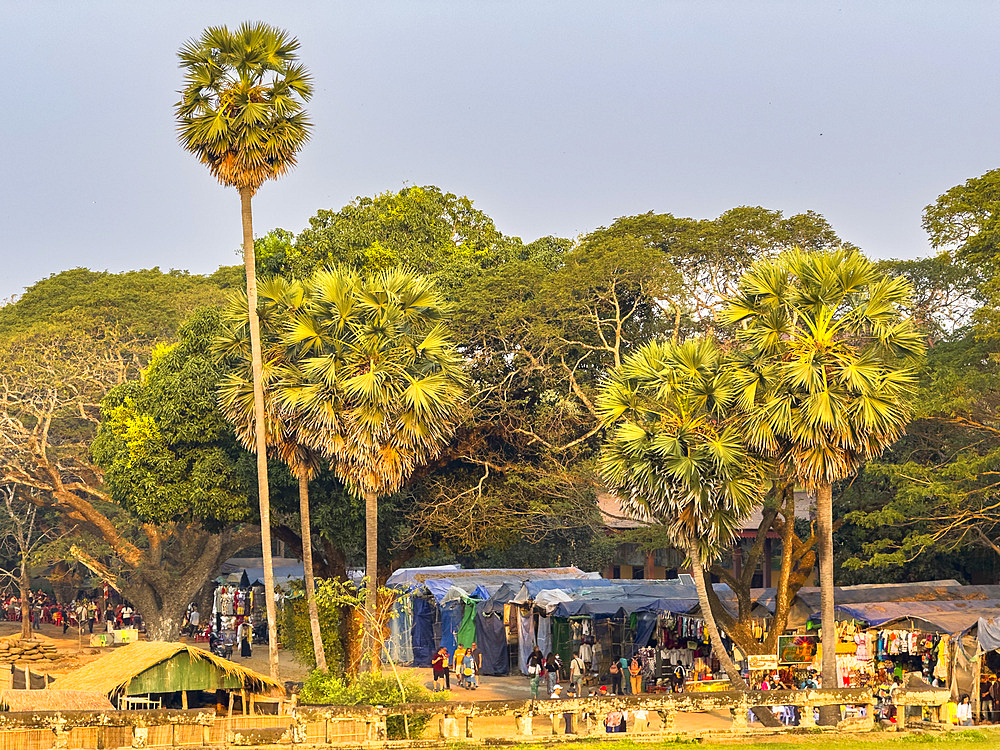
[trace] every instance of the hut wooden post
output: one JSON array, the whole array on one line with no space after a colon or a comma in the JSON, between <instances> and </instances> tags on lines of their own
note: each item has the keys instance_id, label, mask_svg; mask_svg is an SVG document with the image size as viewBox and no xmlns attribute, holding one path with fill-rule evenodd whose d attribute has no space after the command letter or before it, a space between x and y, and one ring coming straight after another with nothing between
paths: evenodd
<instances>
[{"instance_id":1,"label":"hut wooden post","mask_svg":"<svg viewBox=\"0 0 1000 750\"><path fill-rule=\"evenodd\" d=\"M241 692L241 706L243 715L246 716L248 715L247 710L248 704L248 700L246 688L242 688L240 692Z\"/></svg>"},{"instance_id":2,"label":"hut wooden post","mask_svg":"<svg viewBox=\"0 0 1000 750\"><path fill-rule=\"evenodd\" d=\"M229 698L228 711L227 718L230 719L232 718L234 705L234 693L231 689L228 694Z\"/></svg>"},{"instance_id":3,"label":"hut wooden post","mask_svg":"<svg viewBox=\"0 0 1000 750\"><path fill-rule=\"evenodd\" d=\"M186 710L189 708L188 695L187 690L181 690L182 709Z\"/></svg>"}]
</instances>

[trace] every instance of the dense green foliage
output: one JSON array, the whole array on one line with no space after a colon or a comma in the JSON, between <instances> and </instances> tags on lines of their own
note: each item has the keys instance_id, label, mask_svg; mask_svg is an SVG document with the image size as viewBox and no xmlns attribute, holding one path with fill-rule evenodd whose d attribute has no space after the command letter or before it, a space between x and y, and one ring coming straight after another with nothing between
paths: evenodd
<instances>
[{"instance_id":1,"label":"dense green foliage","mask_svg":"<svg viewBox=\"0 0 1000 750\"><path fill-rule=\"evenodd\" d=\"M216 403L216 385L222 375L208 344L220 331L219 312L210 308L196 313L181 327L178 344L157 348L140 381L129 381L112 389L101 402L101 425L92 446L95 461L104 469L104 482L113 499L143 521L158 523L199 520L208 527L220 528L250 517L250 497L253 492L252 467L245 451L241 449Z\"/></svg>"},{"instance_id":2,"label":"dense green foliage","mask_svg":"<svg viewBox=\"0 0 1000 750\"><path fill-rule=\"evenodd\" d=\"M301 582L293 582L291 589L285 596L279 624L280 637L283 648L294 653L302 664L315 667L315 656L311 636L308 607ZM343 609L326 601L317 601L319 621L328 668L332 674L343 674L346 656L340 638Z\"/></svg>"},{"instance_id":3,"label":"dense green foliage","mask_svg":"<svg viewBox=\"0 0 1000 750\"><path fill-rule=\"evenodd\" d=\"M418 677L409 672L394 674L376 674L362 673L349 682L333 674L312 671L299 694L302 703L341 705L377 705L389 707L410 702L447 701L451 695L448 691L433 693L421 684ZM387 719L388 739L406 739L403 717L390 715ZM431 715L409 715L409 737L416 738L421 736Z\"/></svg>"}]
</instances>

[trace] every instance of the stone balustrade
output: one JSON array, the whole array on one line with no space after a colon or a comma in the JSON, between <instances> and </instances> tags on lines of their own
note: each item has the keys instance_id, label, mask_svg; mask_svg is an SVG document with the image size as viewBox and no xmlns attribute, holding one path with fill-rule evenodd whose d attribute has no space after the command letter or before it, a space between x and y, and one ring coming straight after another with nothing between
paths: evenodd
<instances>
[{"instance_id":1,"label":"stone balustrade","mask_svg":"<svg viewBox=\"0 0 1000 750\"><path fill-rule=\"evenodd\" d=\"M653 694L536 700L459 701L403 704L394 707L289 705L286 715L219 718L212 712L163 710L95 712L91 711L0 713L0 744L21 734L36 747L97 749L187 746L215 748L295 746L306 747L380 747L413 746L413 742L387 739L388 717L427 715L438 717L438 740L413 738L420 746L443 745L454 741L489 742L492 738L476 728L490 723L496 732L497 718L510 727L499 736L513 740L569 734L578 736L605 735L603 719L611 711L643 712L660 717L657 728L646 735L661 736L678 734L676 716L689 712L729 713L729 732L738 733L784 730L750 728L747 719L751 708L797 707L798 729L815 727L813 710L829 704L866 708L852 713L836 727L842 731L863 731L872 729L874 710L872 691L865 689L819 690L694 692L678 694ZM894 694L900 717L907 707L930 707L933 719L937 719L939 708L950 700L949 691L936 689L908 690ZM636 735L608 735L609 739ZM40 734L50 739L38 742Z\"/></svg>"}]
</instances>

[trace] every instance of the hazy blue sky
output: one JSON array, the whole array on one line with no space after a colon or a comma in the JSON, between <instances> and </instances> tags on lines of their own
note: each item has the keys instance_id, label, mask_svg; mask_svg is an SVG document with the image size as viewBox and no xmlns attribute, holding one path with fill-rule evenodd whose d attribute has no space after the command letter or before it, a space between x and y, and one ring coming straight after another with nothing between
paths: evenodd
<instances>
[{"instance_id":1,"label":"hazy blue sky","mask_svg":"<svg viewBox=\"0 0 1000 750\"><path fill-rule=\"evenodd\" d=\"M402 1L394 2L61 2L0 0L6 78L0 142L1 299L54 272L76 266L113 270L155 266L203 272L239 261L240 219L237 193L223 188L175 142L172 108L180 82L175 50L208 25L260 19L286 28L302 41L301 56L315 77L314 134L294 173L263 188L254 205L257 234L279 226L298 232L318 208L338 208L355 197L427 183L469 196L506 232L529 240L548 234L575 236L622 216L650 210L708 218L736 205L761 205L791 213L812 209L825 215L841 235L876 256L913 256L930 252L919 224L922 208L949 187L999 165L1000 3L924 2L552 2Z\"/></svg>"}]
</instances>

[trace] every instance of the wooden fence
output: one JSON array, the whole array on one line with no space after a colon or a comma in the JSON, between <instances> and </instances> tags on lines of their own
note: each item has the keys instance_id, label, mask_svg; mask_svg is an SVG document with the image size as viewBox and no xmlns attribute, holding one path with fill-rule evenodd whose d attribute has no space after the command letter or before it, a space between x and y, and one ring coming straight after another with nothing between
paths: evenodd
<instances>
[{"instance_id":1,"label":"wooden fence","mask_svg":"<svg viewBox=\"0 0 1000 750\"><path fill-rule=\"evenodd\" d=\"M647 714L658 719L624 734L607 734L607 738L655 739L683 733L677 725L678 714L709 712L729 719L719 732L740 733L814 728L813 710L826 704L855 707L837 727L842 731L865 731L873 728L873 697L871 691L862 689L729 692L578 698L532 701L463 701L408 704L393 707L291 706L287 715L265 715L219 718L212 712L162 710L99 712L33 712L0 714L0 750L112 750L116 748L162 748L329 747L363 748L443 745L457 740L478 743L549 741L605 733L603 718L611 711L628 711L634 716ZM752 707L794 706L799 726L764 730L748 726L748 713ZM436 717L425 736L408 740L389 740L386 727L390 716L424 716ZM897 706L927 706L935 711L951 698L945 689L897 692Z\"/></svg>"}]
</instances>

